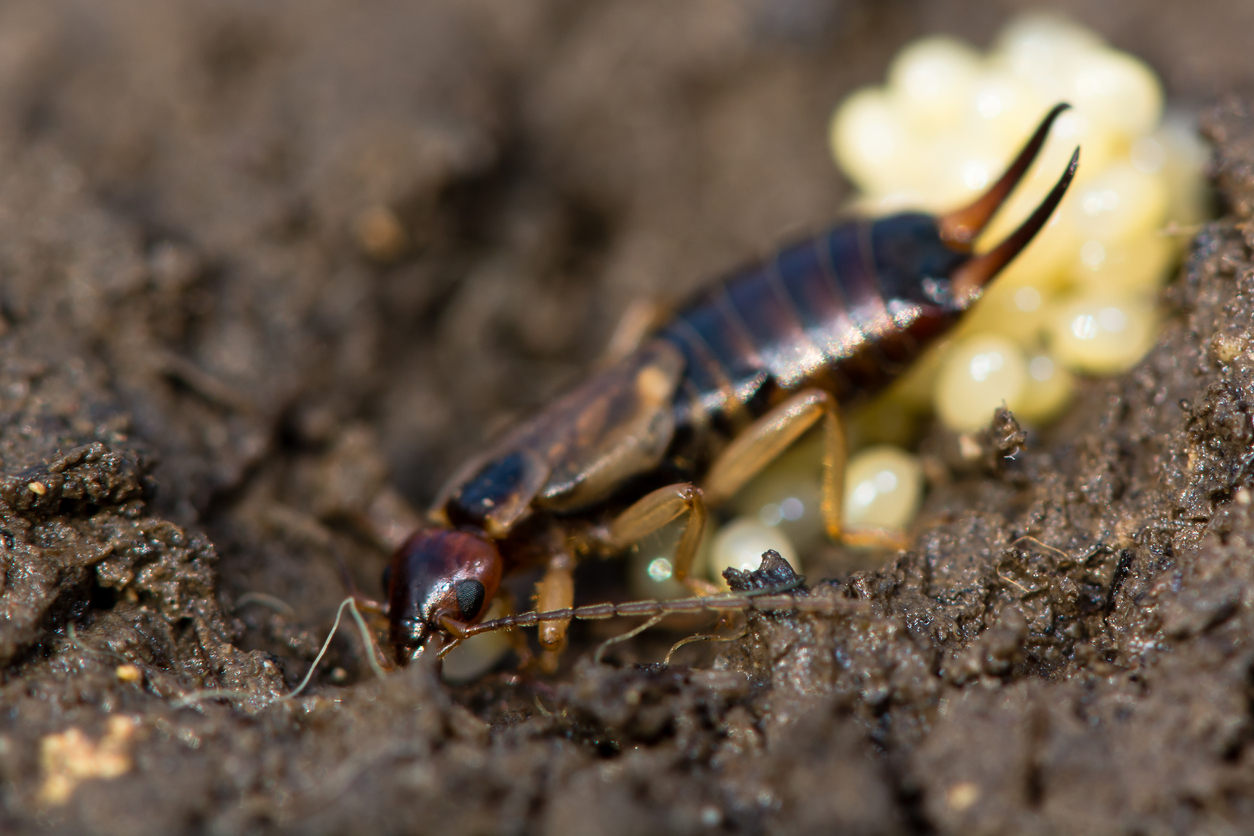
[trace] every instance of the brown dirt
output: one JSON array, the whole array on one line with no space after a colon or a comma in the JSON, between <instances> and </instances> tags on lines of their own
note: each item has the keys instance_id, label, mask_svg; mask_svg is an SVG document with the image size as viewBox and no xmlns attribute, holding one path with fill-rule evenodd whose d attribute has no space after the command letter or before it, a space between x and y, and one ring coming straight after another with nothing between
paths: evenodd
<instances>
[{"instance_id":1,"label":"brown dirt","mask_svg":"<svg viewBox=\"0 0 1254 836\"><path fill-rule=\"evenodd\" d=\"M1231 99L1210 118L1227 217L1203 231L1168 300L1175 313L1153 355L1123 379L1091 383L1062 425L981 468L951 462L948 483L934 487L911 549L880 570L859 572L813 591L841 601L839 617L755 616L745 641L684 656L693 666L593 665L590 631L578 631L564 671L549 679L503 673L451 690L420 666L374 681L355 642L341 636L307 697L276 702L306 670L343 594L338 561L372 594L385 556L367 533L384 510L423 503L490 429L545 400L598 354L624 305L641 296L673 300L702 279L832 218L848 193L825 154L825 118L842 94L881 77L891 52L914 35L937 30L985 41L1020 4L941 0L698 0L513 0L98 3L15 0L0 8L0 784L0 832L892 833L1232 833L1253 831L1254 511L1250 488L1254 443L1254 99ZM1254 89L1248 2L1073 2L1061 6L1157 66L1182 107ZM581 584L586 596L623 595L611 564L598 565ZM621 659L656 659L666 637L623 647ZM935 430L925 442L941 462L952 440ZM230 689L232 700L203 698L202 689Z\"/></svg>"}]
</instances>

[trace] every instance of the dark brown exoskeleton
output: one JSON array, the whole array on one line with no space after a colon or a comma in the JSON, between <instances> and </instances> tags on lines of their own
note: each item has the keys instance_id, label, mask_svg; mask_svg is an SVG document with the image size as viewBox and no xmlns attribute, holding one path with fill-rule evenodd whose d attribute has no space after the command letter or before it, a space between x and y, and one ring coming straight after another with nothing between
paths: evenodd
<instances>
[{"instance_id":1,"label":"dark brown exoskeleton","mask_svg":"<svg viewBox=\"0 0 1254 836\"><path fill-rule=\"evenodd\" d=\"M606 617L622 609L601 605L573 610L573 567L587 553L620 551L682 516L687 517L674 558L674 575L700 596L712 589L688 574L705 526L708 507L722 503L811 428L821 424L824 440L821 513L832 539L852 539L840 521L846 445L838 406L884 388L979 298L982 288L1026 246L1051 216L1076 172L1079 150L1047 197L1015 232L987 253L975 255L971 244L1027 172L1064 104L1049 113L1001 179L972 205L940 217L915 212L847 223L779 252L768 261L713 284L616 364L596 373L462 467L444 487L427 515L431 526L417 531L395 553L388 571L387 608L397 660L404 665L432 637L455 643L476 629L504 574L527 564L545 566L536 593L536 609L557 614L507 620L509 625L539 623L542 647L559 650L572 617Z\"/></svg>"}]
</instances>

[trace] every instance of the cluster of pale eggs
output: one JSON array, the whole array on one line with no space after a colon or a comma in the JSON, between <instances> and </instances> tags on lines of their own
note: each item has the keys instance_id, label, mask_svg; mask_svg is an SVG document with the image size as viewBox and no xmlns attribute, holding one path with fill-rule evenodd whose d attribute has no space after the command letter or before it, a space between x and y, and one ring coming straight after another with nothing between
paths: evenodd
<instances>
[{"instance_id":1,"label":"cluster of pale eggs","mask_svg":"<svg viewBox=\"0 0 1254 836\"><path fill-rule=\"evenodd\" d=\"M1149 350L1156 335L1156 295L1179 258L1188 234L1209 212L1209 191L1203 174L1208 153L1187 120L1164 115L1160 81L1142 60L1107 46L1096 34L1069 21L1036 15L1012 21L986 56L952 37L927 37L906 46L893 60L886 85L859 90L838 106L831 123L831 146L837 162L862 193L856 205L863 214L878 215L909 208L941 213L964 205L993 184L1050 107L1065 100L1073 107L1058 118L1038 160L976 245L1002 240L1045 197L1077 145L1082 147L1078 176L1048 225L994 283L950 338L935 347L852 427L854 436L907 443L915 417L933 410L948 427L965 434L986 425L996 408L1005 405L1026 423L1045 424L1065 409L1074 389L1074 374L1103 375L1127 370ZM756 569L763 551L773 548L801 571L798 555L815 549L825 537L819 510L820 444L812 436L784 455L730 502L731 520L708 534L693 572L721 583L723 568ZM847 466L843 516L847 527L903 530L916 514L925 482L918 458L896 445L883 442L856 452ZM677 523L640 543L631 563L632 592L643 599L689 594L672 576ZM445 674L458 674L460 649ZM503 638L483 636L483 640L504 648Z\"/></svg>"},{"instance_id":2,"label":"cluster of pale eggs","mask_svg":"<svg viewBox=\"0 0 1254 836\"><path fill-rule=\"evenodd\" d=\"M1207 216L1208 193L1203 171L1208 152L1184 120L1163 117L1162 91L1153 71L1136 57L1110 48L1089 30L1056 18L1032 16L1010 24L987 57L952 39L932 36L907 46L892 63L886 87L860 90L843 103L832 120L831 141L838 162L863 192L862 206L880 212L909 205L937 212L963 205L993 182L1041 117L1053 105L1064 100L1074 106L1059 118L1037 163L981 239L985 246L1004 237L1035 207L1059 175L1074 147L1082 147L1077 178L1047 227L992 285L950 340L931 353L892 393L905 407L917 410L930 405L949 427L966 433L984 425L995 408L1005 403L1021 419L1038 424L1050 421L1066 406L1073 388L1072 374L1109 375L1130 368L1149 350L1156 333L1156 294L1178 258L1188 229Z\"/></svg>"}]
</instances>

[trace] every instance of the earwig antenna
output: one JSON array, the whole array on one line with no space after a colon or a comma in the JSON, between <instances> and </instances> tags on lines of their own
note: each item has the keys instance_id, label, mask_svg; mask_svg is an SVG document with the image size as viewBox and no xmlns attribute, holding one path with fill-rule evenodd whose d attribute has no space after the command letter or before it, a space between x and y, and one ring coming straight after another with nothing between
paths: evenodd
<instances>
[{"instance_id":1,"label":"earwig antenna","mask_svg":"<svg viewBox=\"0 0 1254 836\"><path fill-rule=\"evenodd\" d=\"M348 607L358 627L370 665L376 676L382 679L386 676L375 657L375 647L366 624L356 606L355 598L350 595L341 602L332 628L304 678L291 692L277 700L284 701L292 699L299 695L307 686L328 649L339 627L345 608Z\"/></svg>"},{"instance_id":2,"label":"earwig antenna","mask_svg":"<svg viewBox=\"0 0 1254 836\"><path fill-rule=\"evenodd\" d=\"M804 584L806 578L798 576L785 583L760 589L670 600L643 600L617 604L607 603L539 612L534 611L508 616L471 626L453 643L441 650L441 656L462 640L478 634L522 627L531 627L546 622L570 620L603 620L616 617L645 616L667 616L684 613L743 611L751 609L787 610L791 608L802 612L808 609L802 602L809 600L787 594Z\"/></svg>"},{"instance_id":3,"label":"earwig antenna","mask_svg":"<svg viewBox=\"0 0 1254 836\"><path fill-rule=\"evenodd\" d=\"M941 239L950 247L961 252L970 252L975 239L1003 204L1021 180L1039 153L1053 124L1059 115L1071 106L1066 103L1060 103L1050 110L1018 155L999 180L974 202L966 207L951 212L938 219Z\"/></svg>"},{"instance_id":4,"label":"earwig antenna","mask_svg":"<svg viewBox=\"0 0 1254 836\"><path fill-rule=\"evenodd\" d=\"M327 652L341 622L344 610L347 606L359 629L361 638L366 649L370 665L378 678L384 678L385 674L375 657L375 645L371 639L369 630L356 605L355 599L350 596L341 602L332 628L304 678L290 693L273 700L270 704L291 700L300 694L308 685L321 661ZM241 703L256 696L250 692L237 689L210 688L192 691L182 694L170 703L171 708L180 708L189 706L208 699L224 699Z\"/></svg>"},{"instance_id":5,"label":"earwig antenna","mask_svg":"<svg viewBox=\"0 0 1254 836\"><path fill-rule=\"evenodd\" d=\"M276 596L258 592L246 592L237 598L234 605L236 611L250 604L261 605L288 618L295 618L296 610L289 604Z\"/></svg>"},{"instance_id":6,"label":"earwig antenna","mask_svg":"<svg viewBox=\"0 0 1254 836\"><path fill-rule=\"evenodd\" d=\"M839 606L827 599L803 597L790 594L805 583L804 576L798 576L788 582L760 589L670 600L643 600L616 604L608 603L545 611L533 611L504 617L469 627L462 636L455 637L438 651L437 658L441 659L468 638L479 634L532 626L552 621L579 620L603 620L616 617L648 616L649 620L627 632L603 642L594 654L594 661L600 663L605 650L611 645L631 639L672 615L703 612L786 611L824 613L834 612ZM667 658L677 649L690 641L705 640L734 640L740 636L727 639L714 635L699 635L685 640L673 647Z\"/></svg>"}]
</instances>

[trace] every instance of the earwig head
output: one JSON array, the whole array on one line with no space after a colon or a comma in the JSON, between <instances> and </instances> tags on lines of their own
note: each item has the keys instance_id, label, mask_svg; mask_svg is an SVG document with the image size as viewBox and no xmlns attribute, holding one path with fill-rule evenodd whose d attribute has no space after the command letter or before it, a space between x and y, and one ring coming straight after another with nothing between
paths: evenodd
<instances>
[{"instance_id":1,"label":"earwig head","mask_svg":"<svg viewBox=\"0 0 1254 836\"><path fill-rule=\"evenodd\" d=\"M918 304L937 321L951 319L968 308L978 299L984 286L1024 249L1047 222L1070 185L1078 165L1078 147L1067 168L1048 195L1019 228L986 254L972 255L973 242L1018 185L1037 156L1056 117L1069 106L1061 103L1051 110L1000 179L987 192L970 205L938 217L917 213L906 213L877 221L871 228L872 242L881 289L886 299L897 299Z\"/></svg>"},{"instance_id":2,"label":"earwig head","mask_svg":"<svg viewBox=\"0 0 1254 836\"><path fill-rule=\"evenodd\" d=\"M495 543L484 535L473 531L432 528L416 532L395 552L389 565L386 582L392 642L400 664L406 664L430 636L446 632L445 623L472 624L482 616L496 593L503 571L502 561Z\"/></svg>"}]
</instances>

